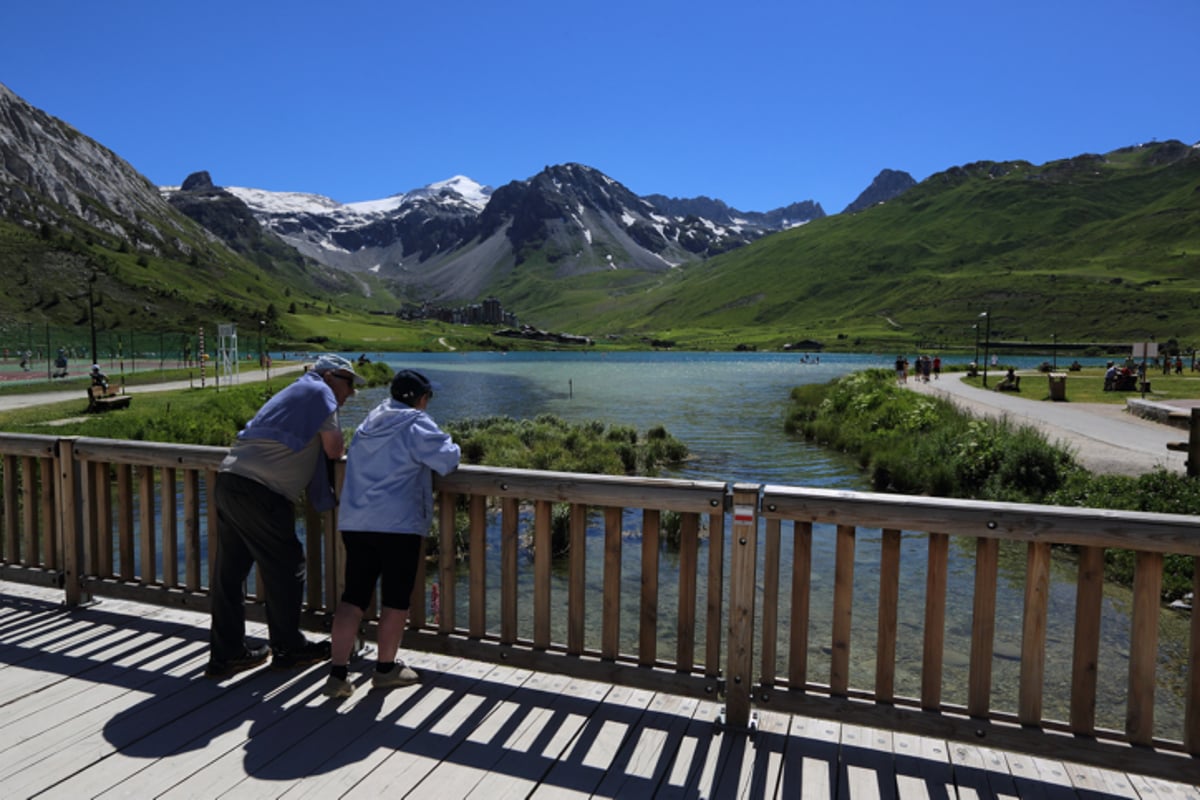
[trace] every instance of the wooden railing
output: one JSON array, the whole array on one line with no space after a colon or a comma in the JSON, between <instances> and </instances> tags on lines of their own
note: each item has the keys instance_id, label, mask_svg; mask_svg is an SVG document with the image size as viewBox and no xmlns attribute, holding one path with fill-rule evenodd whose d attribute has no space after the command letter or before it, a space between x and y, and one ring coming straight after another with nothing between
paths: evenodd
<instances>
[{"instance_id":1,"label":"wooden railing","mask_svg":"<svg viewBox=\"0 0 1200 800\"><path fill-rule=\"evenodd\" d=\"M1165 725L1154 713L1161 704L1160 599L1164 554L1200 559L1200 522L1192 517L951 500L814 489L464 467L434 483L438 494L437 555L417 583L404 648L439 651L639 687L723 699L728 728L753 729L758 709L771 709L1045 754L1196 783L1200 773L1200 621L1187 620L1186 645L1171 663L1179 719ZM214 511L205 499L225 449L104 440L0 434L3 483L0 578L61 587L72 606L106 595L206 610ZM342 555L334 512L302 519L308 562L306 624L321 631L340 592ZM1106 645L1104 555L1111 548L1134 551L1137 565L1122 656ZM1100 724L1096 708L1116 679L1123 725ZM1051 570L1073 570L1071 598L1052 597ZM249 616L264 620L260 603L250 603ZM1012 564L1013 549L1023 551L1023 568ZM555 554L556 528L567 552ZM1069 546L1069 556L1052 556L1055 546ZM997 681L998 669L1016 672Z\"/></svg>"}]
</instances>

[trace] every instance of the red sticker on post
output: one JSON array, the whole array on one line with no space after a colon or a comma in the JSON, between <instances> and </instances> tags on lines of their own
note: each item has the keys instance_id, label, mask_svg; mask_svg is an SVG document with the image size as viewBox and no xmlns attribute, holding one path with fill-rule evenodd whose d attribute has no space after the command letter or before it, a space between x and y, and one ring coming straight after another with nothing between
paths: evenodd
<instances>
[{"instance_id":1,"label":"red sticker on post","mask_svg":"<svg viewBox=\"0 0 1200 800\"><path fill-rule=\"evenodd\" d=\"M734 523L748 523L753 521L754 517L754 510L753 506L748 506L743 505L734 507Z\"/></svg>"}]
</instances>

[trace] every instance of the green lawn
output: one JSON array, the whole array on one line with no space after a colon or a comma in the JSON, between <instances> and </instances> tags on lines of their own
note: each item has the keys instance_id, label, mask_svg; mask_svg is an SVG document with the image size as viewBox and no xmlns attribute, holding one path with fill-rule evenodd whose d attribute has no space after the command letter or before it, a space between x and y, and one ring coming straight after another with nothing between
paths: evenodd
<instances>
[{"instance_id":1,"label":"green lawn","mask_svg":"<svg viewBox=\"0 0 1200 800\"><path fill-rule=\"evenodd\" d=\"M1061 371L1066 375L1066 402L1123 404L1128 398L1143 398L1142 392L1114 391L1103 391L1104 368L1086 368L1076 372ZM1174 399L1200 399L1200 372L1185 372L1180 375L1165 375L1151 367L1146 374L1152 390L1144 395L1145 400L1158 401L1168 401ZM1017 370L1021 380L1021 397L1034 401L1050 401L1049 380L1047 375L1036 370ZM1005 376L1006 368L1002 366L988 369L988 387L993 388ZM963 382L982 389L982 373L974 377L962 377Z\"/></svg>"}]
</instances>

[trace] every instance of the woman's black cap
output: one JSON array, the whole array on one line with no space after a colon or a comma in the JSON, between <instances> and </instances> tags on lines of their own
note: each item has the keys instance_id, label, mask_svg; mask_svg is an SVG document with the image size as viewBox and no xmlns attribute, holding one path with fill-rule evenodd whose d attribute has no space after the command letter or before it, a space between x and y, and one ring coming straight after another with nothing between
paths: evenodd
<instances>
[{"instance_id":1,"label":"woman's black cap","mask_svg":"<svg viewBox=\"0 0 1200 800\"><path fill-rule=\"evenodd\" d=\"M432 392L434 386L425 376L415 370L405 369L397 372L392 379L390 392L393 398L410 406L414 406L419 401L421 397Z\"/></svg>"}]
</instances>

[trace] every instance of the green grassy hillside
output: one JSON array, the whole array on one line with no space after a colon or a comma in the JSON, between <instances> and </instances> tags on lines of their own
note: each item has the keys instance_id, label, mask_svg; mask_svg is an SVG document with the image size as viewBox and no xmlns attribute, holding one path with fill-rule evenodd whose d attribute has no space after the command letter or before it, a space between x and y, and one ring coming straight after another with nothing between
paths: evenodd
<instances>
[{"instance_id":1,"label":"green grassy hillside","mask_svg":"<svg viewBox=\"0 0 1200 800\"><path fill-rule=\"evenodd\" d=\"M994 340L1080 342L1167 341L1200 345L1200 155L1176 141L1045 164L981 162L935 174L896 200L860 213L824 218L707 262L675 270L667 276L640 277L603 287L585 281L563 282L557 296L525 314L548 326L569 325L584 332L654 333L667 338L703 339L706 331L721 331L720 339L778 343L807 337L834 342L967 342L982 311L991 311L991 334Z\"/></svg>"},{"instance_id":2,"label":"green grassy hillside","mask_svg":"<svg viewBox=\"0 0 1200 800\"><path fill-rule=\"evenodd\" d=\"M523 321L542 328L592 336L603 346L628 347L664 339L688 348L723 350L742 344L771 347L811 338L833 347L970 347L982 312L989 311L992 341L1060 343L1176 342L1187 349L1200 343L1200 152L1178 142L1164 142L1037 165L1022 162L979 162L933 175L900 197L857 214L827 217L704 262L655 273L619 268L571 278L557 277L548 253L532 253L491 289ZM374 350L488 347L487 330L398 321L389 314L402 304L394 289L370 275L351 276L307 262L296 254L247 245L236 253L181 215L132 224L97 205L98 228L75 219L69 227L0 221L0 257L7 288L0 296L0 337L44 324L83 331L88 325L89 280L99 329L106 331L185 331L229 321L256 333L262 320L274 346Z\"/></svg>"}]
</instances>

